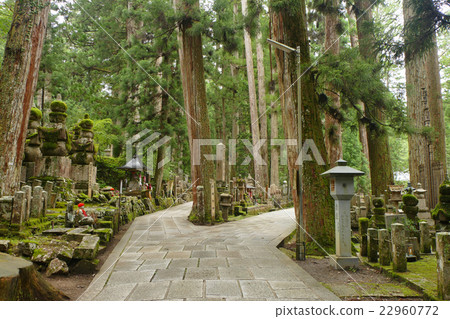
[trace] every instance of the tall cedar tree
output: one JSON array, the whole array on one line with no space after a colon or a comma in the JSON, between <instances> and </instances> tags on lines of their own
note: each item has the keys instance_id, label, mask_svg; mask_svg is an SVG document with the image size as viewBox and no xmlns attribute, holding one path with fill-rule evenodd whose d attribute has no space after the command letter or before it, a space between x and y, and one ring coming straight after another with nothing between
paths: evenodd
<instances>
[{"instance_id":1,"label":"tall cedar tree","mask_svg":"<svg viewBox=\"0 0 450 319\"><path fill-rule=\"evenodd\" d=\"M369 159L371 178L372 194L377 195L388 195L387 191L388 185L392 185L394 182L389 147L388 135L385 129L379 125L373 125L368 128L367 134L369 154ZM369 0L356 0L354 6L357 22L357 28L359 44L359 50L362 57L368 61L376 62L375 47L375 38L373 32L373 20L372 9L373 3ZM383 106L370 104L369 101L363 101L365 107L365 111L368 117L374 118L377 122L384 122Z\"/></svg>"},{"instance_id":2,"label":"tall cedar tree","mask_svg":"<svg viewBox=\"0 0 450 319\"><path fill-rule=\"evenodd\" d=\"M188 126L188 131L191 154L191 178L193 183L194 195L194 204L192 213L195 219L203 223L211 221L211 213L212 207L211 194L212 181L215 177L215 173L214 162L206 159L205 154L212 154L212 146L202 146L200 150L200 165L195 165L196 151L194 148L196 139L210 139L211 137L207 106L202 47L202 41L201 34L192 30L194 22L193 15L199 8L199 1L174 0L176 10L182 12L183 16L182 20L178 22L178 27L179 53L184 101ZM200 185L204 186L204 206L199 210L196 188ZM217 190L213 193L217 194Z\"/></svg>"},{"instance_id":3,"label":"tall cedar tree","mask_svg":"<svg viewBox=\"0 0 450 319\"><path fill-rule=\"evenodd\" d=\"M335 231L334 222L334 204L329 192L329 183L328 179L320 175L327 169L327 165L320 166L316 161L304 162L303 187L303 209L305 226L310 238L314 238L320 245L330 247L334 246ZM302 65L309 66L311 61L307 33L305 0L270 0L274 40L294 48L300 45ZM288 54L276 49L275 54L279 77L279 86L281 97L282 117L286 139L297 139L297 116L297 92L295 83L298 78L295 54ZM326 159L326 153L318 97L315 91L314 78L312 72L308 72L301 78L302 92L302 105L303 141L310 138L315 142L322 157ZM296 188L296 176L298 169L296 162L298 155L297 147L288 147L288 164L290 181L296 214L298 217L299 209L299 201Z\"/></svg>"},{"instance_id":4,"label":"tall cedar tree","mask_svg":"<svg viewBox=\"0 0 450 319\"><path fill-rule=\"evenodd\" d=\"M419 10L413 0L403 0L403 10L405 25L405 61L406 81L408 114L415 131L408 136L410 181L416 187L419 182L427 189L427 201L430 207L437 205L439 193L438 188L445 178L446 170L445 131L444 114L441 91L438 56L436 38L434 34L428 36L432 38L424 53L415 49L415 39L417 34L414 28L419 20L427 16L427 12ZM430 26L422 28L422 32L430 32L432 21L429 21ZM430 128L434 131L427 134L422 134Z\"/></svg>"},{"instance_id":5,"label":"tall cedar tree","mask_svg":"<svg viewBox=\"0 0 450 319\"><path fill-rule=\"evenodd\" d=\"M16 0L13 21L7 39L4 58L0 74L0 107L2 114L0 121L0 194L12 194L19 186L20 175L27 129L29 117L35 91L44 40L50 7L50 0L40 0L34 1Z\"/></svg>"}]
</instances>

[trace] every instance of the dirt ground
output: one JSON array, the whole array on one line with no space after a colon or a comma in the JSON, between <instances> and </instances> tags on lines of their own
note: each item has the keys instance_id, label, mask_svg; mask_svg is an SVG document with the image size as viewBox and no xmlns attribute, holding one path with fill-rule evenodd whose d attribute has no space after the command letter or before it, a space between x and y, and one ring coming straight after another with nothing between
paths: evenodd
<instances>
[{"instance_id":1,"label":"dirt ground","mask_svg":"<svg viewBox=\"0 0 450 319\"><path fill-rule=\"evenodd\" d=\"M74 275L72 274L68 276L53 276L46 279L52 286L59 290L66 295L73 301L77 300L82 293L86 290L90 283L94 279L95 274L84 274ZM99 270L114 248L124 235L131 224L130 223L121 227L119 233L115 235L106 248L99 252L98 256L99 262Z\"/></svg>"},{"instance_id":2,"label":"dirt ground","mask_svg":"<svg viewBox=\"0 0 450 319\"><path fill-rule=\"evenodd\" d=\"M337 270L330 266L329 258L325 257L316 258L308 256L305 261L295 261L315 279L329 288L343 300L363 300L367 301L374 300L423 300L420 294L408 288L405 284L387 276L378 270L373 269L366 265L360 265L357 269L342 271L344 270ZM343 291L341 296L339 287L351 287L362 295L347 295ZM387 286L391 288L390 291L386 291ZM391 293L394 291L398 293Z\"/></svg>"}]
</instances>

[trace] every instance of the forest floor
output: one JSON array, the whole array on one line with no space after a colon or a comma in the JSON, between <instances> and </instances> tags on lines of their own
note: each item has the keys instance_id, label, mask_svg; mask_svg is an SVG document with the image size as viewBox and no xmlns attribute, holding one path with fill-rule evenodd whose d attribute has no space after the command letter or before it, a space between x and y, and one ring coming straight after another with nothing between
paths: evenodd
<instances>
[{"instance_id":1,"label":"forest floor","mask_svg":"<svg viewBox=\"0 0 450 319\"><path fill-rule=\"evenodd\" d=\"M370 266L364 263L360 264L357 269L339 270L333 268L330 264L330 260L328 256L307 256L305 261L296 261L295 258L295 242L289 242L284 248L280 248L284 253L290 257L301 267L324 286L343 300L350 301L368 301L417 300L427 300L420 291L419 287L409 288L413 285L408 284L402 279L398 280L382 271L376 264Z\"/></svg>"},{"instance_id":2,"label":"forest floor","mask_svg":"<svg viewBox=\"0 0 450 319\"><path fill-rule=\"evenodd\" d=\"M69 276L57 275L50 277L45 279L54 287L59 290L63 293L71 299L69 300L75 301L79 298L88 287L91 282L94 278L96 274L70 274ZM99 252L98 256L99 262L98 269L100 269L114 248L120 241L123 236L131 225L129 222L128 224L121 226L119 231L111 240L108 245L104 249Z\"/></svg>"}]
</instances>

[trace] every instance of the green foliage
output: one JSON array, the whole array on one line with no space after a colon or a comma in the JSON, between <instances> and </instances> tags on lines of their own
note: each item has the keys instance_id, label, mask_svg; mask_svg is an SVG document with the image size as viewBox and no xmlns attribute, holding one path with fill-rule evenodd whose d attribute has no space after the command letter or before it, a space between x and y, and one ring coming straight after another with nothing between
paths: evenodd
<instances>
[{"instance_id":1,"label":"green foliage","mask_svg":"<svg viewBox=\"0 0 450 319\"><path fill-rule=\"evenodd\" d=\"M120 158L113 158L98 156L96 161L97 169L97 181L103 186L107 186L105 185L111 186L118 189L120 185L120 180L124 180L127 176L126 171L117 168L125 164L125 160Z\"/></svg>"},{"instance_id":2,"label":"green foliage","mask_svg":"<svg viewBox=\"0 0 450 319\"><path fill-rule=\"evenodd\" d=\"M13 16L14 4L14 0L5 0L0 3L0 66L3 59L4 49L6 42L8 32L11 26L11 24Z\"/></svg>"}]
</instances>

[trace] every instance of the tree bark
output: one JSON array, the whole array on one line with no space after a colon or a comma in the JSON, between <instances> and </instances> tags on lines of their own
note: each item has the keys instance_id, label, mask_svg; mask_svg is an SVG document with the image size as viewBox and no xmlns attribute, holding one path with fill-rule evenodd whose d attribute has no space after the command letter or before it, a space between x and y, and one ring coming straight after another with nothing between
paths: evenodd
<instances>
[{"instance_id":1,"label":"tree bark","mask_svg":"<svg viewBox=\"0 0 450 319\"><path fill-rule=\"evenodd\" d=\"M314 238L320 245L329 247L334 245L334 206L329 191L329 183L328 179L320 175L327 169L327 165L320 165L315 161L304 163L303 184L303 210L305 226L309 239ZM292 0L287 7L273 6L275 1L271 3L273 30L275 40L291 47L300 45L302 65L310 65L310 54L307 33L306 10L304 0ZM276 49L275 53L279 77L279 85L281 94L282 118L286 139L297 139L297 116L297 91L295 87L288 89L298 78L295 54L288 54ZM308 73L301 78L302 92L302 106L303 140L312 139L315 143L322 157L327 158L317 95L315 91L313 75ZM288 159L289 177L297 217L299 213L299 199L297 193L296 177L298 168L296 164L298 153L297 147L288 147Z\"/></svg>"},{"instance_id":2,"label":"tree bark","mask_svg":"<svg viewBox=\"0 0 450 319\"><path fill-rule=\"evenodd\" d=\"M427 190L427 202L429 207L435 207L438 201L439 192L438 188L445 178L446 170L445 139L445 130L444 115L441 92L437 46L435 36L433 36L433 46L422 55L406 48L405 61L408 116L415 131L408 136L410 180L413 186L417 187L418 182ZM406 37L405 42L409 44L408 33L408 24L418 18L413 9L411 0L403 0L403 9ZM432 136L427 136L421 132L427 127L433 129Z\"/></svg>"},{"instance_id":3,"label":"tree bark","mask_svg":"<svg viewBox=\"0 0 450 319\"><path fill-rule=\"evenodd\" d=\"M325 115L325 143L327 151L329 164L334 168L336 161L343 158L342 147L342 128L340 123L334 117L327 113ZM340 50L339 46L340 44L339 37L337 33L337 26L339 22L338 10L339 2L338 0L333 0L330 2L331 8L329 8L325 17L325 49L327 54L334 55L338 55ZM335 109L340 109L340 99L338 94L334 93L335 90L331 84L327 84L326 87L328 90L327 95L330 100L331 107Z\"/></svg>"},{"instance_id":4,"label":"tree bark","mask_svg":"<svg viewBox=\"0 0 450 319\"><path fill-rule=\"evenodd\" d=\"M26 133L32 102L36 87L41 56L47 25L50 0L28 1L16 0L12 25L8 35L5 47L5 54L0 73L0 103L2 114L0 121L0 195L12 194L17 190L20 180L21 166L23 158Z\"/></svg>"},{"instance_id":5,"label":"tree bark","mask_svg":"<svg viewBox=\"0 0 450 319\"><path fill-rule=\"evenodd\" d=\"M367 131L367 135L369 155L369 162L371 178L372 194L377 196L384 194L386 199L389 196L388 186L394 183L390 154L388 136L385 130L381 126ZM357 19L357 25L359 48L360 53L363 58L369 61L377 61L374 52L375 39L371 27L373 24L373 17L371 8L372 2L368 0L357 0L355 3L355 12ZM384 122L384 116L380 106L374 105L370 105L364 100L365 110L368 117L371 117L380 122Z\"/></svg>"},{"instance_id":6,"label":"tree bark","mask_svg":"<svg viewBox=\"0 0 450 319\"><path fill-rule=\"evenodd\" d=\"M233 98L234 110L235 110L232 114L232 134L231 138L235 141L237 140L239 133L239 113L238 102L236 98L236 89L233 92ZM233 19L235 23L236 23L239 12L238 3L236 0L233 5ZM231 63L230 69L232 77L237 81L238 71L239 71L237 66ZM236 164L230 165L230 180L236 177L236 166ZM236 49L233 53L235 59L238 60L239 58L239 53Z\"/></svg>"},{"instance_id":7,"label":"tree bark","mask_svg":"<svg viewBox=\"0 0 450 319\"><path fill-rule=\"evenodd\" d=\"M204 154L212 154L212 146L202 146L200 152L200 165L196 165L194 153L194 140L197 139L201 140L210 139L211 135L206 100L206 91L204 75L204 71L201 34L192 34L191 30L193 21L190 17L193 11L199 9L199 2L195 1L175 0L175 9L184 12L185 18L179 22L178 27L179 52L182 80L184 101L186 110L191 156L191 173L194 190L199 185L204 186L204 211L197 211L198 205L195 192L193 212L199 222L205 223L211 221L211 181L214 180L214 162L206 159ZM213 193L217 194L217 190Z\"/></svg>"},{"instance_id":8,"label":"tree bark","mask_svg":"<svg viewBox=\"0 0 450 319\"><path fill-rule=\"evenodd\" d=\"M253 59L252 42L248 28L244 26L244 41L245 51L247 70L247 74L249 91L249 95L250 117L251 123L252 143L254 148L259 142L260 140L260 133L258 109L257 103L255 78L253 66ZM253 152L254 172L254 178L256 182L255 185L257 193L261 193L263 187L262 183L263 179L263 173L261 163L257 163L256 158L258 157L256 153L256 149L255 147ZM242 13L245 17L248 11L247 4L247 0L242 0Z\"/></svg>"},{"instance_id":9,"label":"tree bark","mask_svg":"<svg viewBox=\"0 0 450 319\"><path fill-rule=\"evenodd\" d=\"M266 95L265 78L264 57L264 53L262 43L262 34L261 30L258 30L257 39L256 49L257 55L257 63L258 85L258 95L260 130L260 139L266 141L261 148L261 156L265 163L261 167L261 185L264 189L264 194L266 191L269 183L268 168L269 159L268 158L268 143L267 139L268 137L267 122Z\"/></svg>"}]
</instances>

